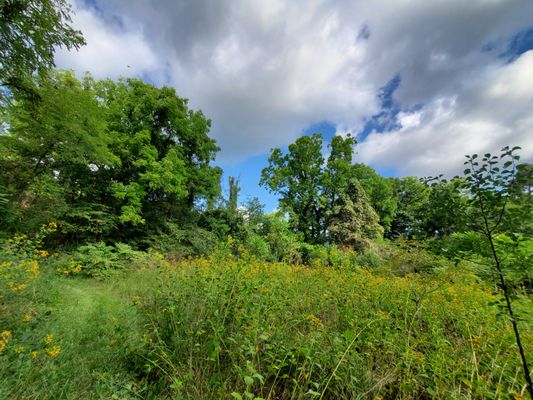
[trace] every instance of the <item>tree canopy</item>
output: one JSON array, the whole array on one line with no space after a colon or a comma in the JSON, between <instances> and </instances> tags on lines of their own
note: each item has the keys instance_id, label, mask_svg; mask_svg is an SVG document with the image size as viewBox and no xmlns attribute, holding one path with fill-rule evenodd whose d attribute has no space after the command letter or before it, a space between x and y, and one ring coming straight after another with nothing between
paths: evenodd
<instances>
[{"instance_id":1,"label":"tree canopy","mask_svg":"<svg viewBox=\"0 0 533 400\"><path fill-rule=\"evenodd\" d=\"M95 81L88 76L80 82L69 72L56 72L38 79L36 87L39 98L37 102L27 100L22 96L5 110L8 124L5 134L0 136L1 166L5 172L0 179L0 184L16 211L11 222L3 222L13 227L17 219L35 227L44 220L53 217L63 222L64 233L76 231L76 237L82 232L98 236L114 233L119 234L121 226L130 226L138 235L140 225L146 226L141 230L156 229L161 221L179 218L188 213L202 201L206 201L219 193L220 168L210 165L218 150L214 140L208 137L210 122L201 112L190 110L185 99L178 97L173 88L158 88L136 79L113 81ZM50 203L53 196L56 207L45 212L39 203ZM28 218L29 214L35 215L35 220Z\"/></svg>"},{"instance_id":2,"label":"tree canopy","mask_svg":"<svg viewBox=\"0 0 533 400\"><path fill-rule=\"evenodd\" d=\"M31 82L33 73L43 74L54 66L54 48L63 46L69 49L76 49L85 44L83 37L80 31L71 26L71 7L66 0L0 0L0 84L6 86L12 90L26 89Z\"/></svg>"},{"instance_id":3,"label":"tree canopy","mask_svg":"<svg viewBox=\"0 0 533 400\"><path fill-rule=\"evenodd\" d=\"M323 144L322 134L301 137L289 146L288 153L283 154L279 148L272 150L269 160L269 166L262 170L261 184L280 195L280 205L289 215L289 221L294 231L303 235L305 241L311 243L321 243L332 241L347 246L357 247L358 238L376 238L382 230L378 223L378 217L370 204L370 200L355 176L352 162L354 147L356 143L355 139L349 135L347 137L335 136L329 145L329 156L326 163L322 154Z\"/></svg>"}]
</instances>

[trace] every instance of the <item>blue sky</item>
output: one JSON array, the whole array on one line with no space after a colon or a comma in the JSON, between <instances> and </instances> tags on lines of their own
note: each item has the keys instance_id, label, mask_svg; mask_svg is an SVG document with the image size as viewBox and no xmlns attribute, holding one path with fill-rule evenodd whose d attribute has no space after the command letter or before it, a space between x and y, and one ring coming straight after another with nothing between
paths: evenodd
<instances>
[{"instance_id":1,"label":"blue sky","mask_svg":"<svg viewBox=\"0 0 533 400\"><path fill-rule=\"evenodd\" d=\"M216 163L225 169L224 188L229 175L240 178L242 200L257 195L270 211L277 206L276 198L258 185L261 169L266 166L270 148L285 148L300 135L322 132L328 140L334 135L356 134L358 140L356 160L370 165L384 176L452 174L461 172L464 154L494 152L506 145L521 145L523 161L533 162L533 2L529 0L488 1L484 0L414 0L404 3L393 0L362 1L324 0L227 0L211 1L160 0L156 3L139 0L73 0L74 23L84 34L88 45L76 52L58 50L57 67L74 69L79 75L88 70L97 78L140 77L157 85L170 85L196 109L201 109L213 121L211 134L222 148Z\"/></svg>"}]
</instances>

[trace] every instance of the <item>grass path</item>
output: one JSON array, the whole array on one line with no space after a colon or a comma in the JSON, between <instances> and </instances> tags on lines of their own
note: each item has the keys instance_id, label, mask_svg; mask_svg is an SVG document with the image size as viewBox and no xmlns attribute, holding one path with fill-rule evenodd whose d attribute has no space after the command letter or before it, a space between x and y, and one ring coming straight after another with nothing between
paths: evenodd
<instances>
[{"instance_id":1,"label":"grass path","mask_svg":"<svg viewBox=\"0 0 533 400\"><path fill-rule=\"evenodd\" d=\"M0 368L1 398L3 390L6 398L39 399L115 398L120 399L139 398L135 394L135 380L131 375L126 361L127 351L136 343L139 319L130 299L122 297L120 291L109 283L83 279L56 279L49 282L44 303L48 309L43 313L48 314L41 322L34 324L31 334L33 340L36 344L49 334L53 335L54 343L61 345L61 353L57 358L51 359L43 354L36 360L27 359L23 364L19 360L13 371L17 371L18 376L4 376L5 369Z\"/></svg>"}]
</instances>

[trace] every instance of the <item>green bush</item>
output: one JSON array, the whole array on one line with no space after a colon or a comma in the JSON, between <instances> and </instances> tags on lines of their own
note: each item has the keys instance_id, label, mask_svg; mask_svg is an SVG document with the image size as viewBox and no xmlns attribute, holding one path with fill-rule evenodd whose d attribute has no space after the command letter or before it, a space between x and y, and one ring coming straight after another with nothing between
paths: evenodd
<instances>
[{"instance_id":1,"label":"green bush","mask_svg":"<svg viewBox=\"0 0 533 400\"><path fill-rule=\"evenodd\" d=\"M192 225L182 226L172 223L167 223L162 232L150 238L149 243L150 247L162 253L167 254L169 258L179 259L191 256L207 256L217 249L218 239L214 233L199 227Z\"/></svg>"},{"instance_id":2,"label":"green bush","mask_svg":"<svg viewBox=\"0 0 533 400\"><path fill-rule=\"evenodd\" d=\"M135 250L131 246L122 243L118 243L112 246L107 245L103 242L94 243L78 247L73 253L67 253L56 256L53 262L57 266L56 270L65 275L79 274L84 276L102 278L108 277L114 273L125 268L127 263L137 257L141 257L143 253Z\"/></svg>"}]
</instances>

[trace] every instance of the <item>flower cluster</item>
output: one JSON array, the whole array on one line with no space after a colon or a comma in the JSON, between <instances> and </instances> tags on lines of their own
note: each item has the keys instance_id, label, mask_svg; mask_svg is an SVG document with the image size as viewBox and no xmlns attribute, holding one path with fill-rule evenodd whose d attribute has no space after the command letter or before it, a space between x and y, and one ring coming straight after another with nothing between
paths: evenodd
<instances>
[{"instance_id":1,"label":"flower cluster","mask_svg":"<svg viewBox=\"0 0 533 400\"><path fill-rule=\"evenodd\" d=\"M3 352L9 342L9 340L11 336L11 332L9 331L3 331L0 335L0 354Z\"/></svg>"}]
</instances>

